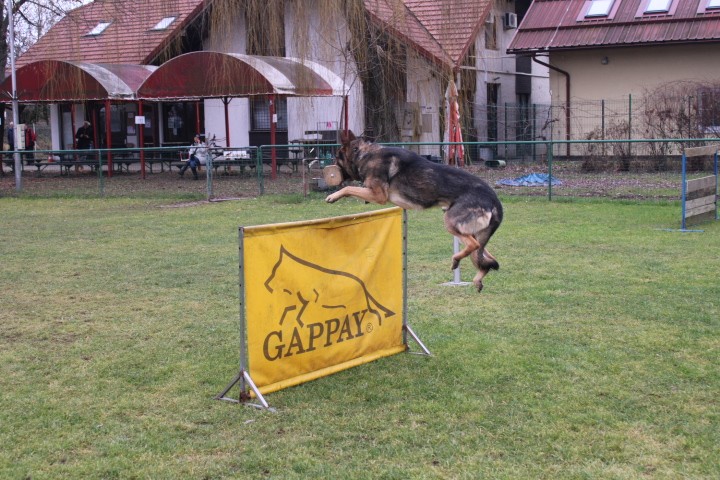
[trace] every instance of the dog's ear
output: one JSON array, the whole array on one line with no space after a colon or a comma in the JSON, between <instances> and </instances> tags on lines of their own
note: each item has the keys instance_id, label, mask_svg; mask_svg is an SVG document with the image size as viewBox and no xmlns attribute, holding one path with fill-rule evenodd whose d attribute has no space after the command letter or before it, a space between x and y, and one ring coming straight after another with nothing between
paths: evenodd
<instances>
[{"instance_id":1,"label":"dog's ear","mask_svg":"<svg viewBox=\"0 0 720 480\"><path fill-rule=\"evenodd\" d=\"M347 133L343 131L341 134L341 143L344 145L348 144L356 138L352 131L348 131Z\"/></svg>"}]
</instances>

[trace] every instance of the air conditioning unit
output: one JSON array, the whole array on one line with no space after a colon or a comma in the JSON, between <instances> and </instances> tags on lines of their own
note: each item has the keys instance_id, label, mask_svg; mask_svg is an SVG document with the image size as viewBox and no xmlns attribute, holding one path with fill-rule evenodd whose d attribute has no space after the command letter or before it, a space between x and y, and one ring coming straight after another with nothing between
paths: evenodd
<instances>
[{"instance_id":1,"label":"air conditioning unit","mask_svg":"<svg viewBox=\"0 0 720 480\"><path fill-rule=\"evenodd\" d=\"M508 29L513 29L517 28L517 14L512 12L506 12L503 16L503 28L507 30Z\"/></svg>"}]
</instances>

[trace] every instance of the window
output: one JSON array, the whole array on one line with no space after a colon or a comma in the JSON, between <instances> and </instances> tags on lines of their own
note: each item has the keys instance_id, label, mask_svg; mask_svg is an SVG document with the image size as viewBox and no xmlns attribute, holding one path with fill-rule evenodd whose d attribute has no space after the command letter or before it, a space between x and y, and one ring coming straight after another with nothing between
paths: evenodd
<instances>
[{"instance_id":1,"label":"window","mask_svg":"<svg viewBox=\"0 0 720 480\"><path fill-rule=\"evenodd\" d=\"M608 16L610 12L611 8L613 4L613 0L592 0L590 5L585 16L588 17L593 17Z\"/></svg>"},{"instance_id":2,"label":"window","mask_svg":"<svg viewBox=\"0 0 720 480\"><path fill-rule=\"evenodd\" d=\"M251 130L256 131L270 131L271 127L270 108L270 100L265 97L252 97L250 102L251 118ZM277 116L277 122L276 126L277 130L287 131L287 99L278 97L275 106L275 112Z\"/></svg>"},{"instance_id":3,"label":"window","mask_svg":"<svg viewBox=\"0 0 720 480\"><path fill-rule=\"evenodd\" d=\"M157 23L152 29L153 30L164 30L168 28L173 22L176 18L175 16L170 16L164 18Z\"/></svg>"},{"instance_id":4,"label":"window","mask_svg":"<svg viewBox=\"0 0 720 480\"><path fill-rule=\"evenodd\" d=\"M662 16L674 15L678 5L678 0L643 0L636 12L635 18L641 18L644 16L647 18Z\"/></svg>"},{"instance_id":5,"label":"window","mask_svg":"<svg viewBox=\"0 0 720 480\"><path fill-rule=\"evenodd\" d=\"M645 13L664 13L668 12L672 3L672 0L650 0L647 5L646 10L645 8Z\"/></svg>"},{"instance_id":6,"label":"window","mask_svg":"<svg viewBox=\"0 0 720 480\"><path fill-rule=\"evenodd\" d=\"M104 30L112 23L110 22L99 22L92 30L87 33L88 36L95 36L99 35L104 32Z\"/></svg>"},{"instance_id":7,"label":"window","mask_svg":"<svg viewBox=\"0 0 720 480\"><path fill-rule=\"evenodd\" d=\"M498 50L497 31L496 23L493 16L492 22L485 22L485 49L492 50Z\"/></svg>"},{"instance_id":8,"label":"window","mask_svg":"<svg viewBox=\"0 0 720 480\"><path fill-rule=\"evenodd\" d=\"M720 14L720 0L701 0L698 7L697 12L699 14L711 14L715 15Z\"/></svg>"}]
</instances>

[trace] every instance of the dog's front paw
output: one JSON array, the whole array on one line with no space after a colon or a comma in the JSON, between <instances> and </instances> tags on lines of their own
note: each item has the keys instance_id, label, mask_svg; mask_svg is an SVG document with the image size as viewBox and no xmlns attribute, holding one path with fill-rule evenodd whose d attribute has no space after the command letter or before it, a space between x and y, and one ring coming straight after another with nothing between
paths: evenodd
<instances>
[{"instance_id":1,"label":"dog's front paw","mask_svg":"<svg viewBox=\"0 0 720 480\"><path fill-rule=\"evenodd\" d=\"M451 269L452 271L456 270L459 266L459 260L453 259Z\"/></svg>"},{"instance_id":2,"label":"dog's front paw","mask_svg":"<svg viewBox=\"0 0 720 480\"><path fill-rule=\"evenodd\" d=\"M340 197L335 194L330 194L332 195L328 195L325 200L328 203L335 203Z\"/></svg>"}]
</instances>

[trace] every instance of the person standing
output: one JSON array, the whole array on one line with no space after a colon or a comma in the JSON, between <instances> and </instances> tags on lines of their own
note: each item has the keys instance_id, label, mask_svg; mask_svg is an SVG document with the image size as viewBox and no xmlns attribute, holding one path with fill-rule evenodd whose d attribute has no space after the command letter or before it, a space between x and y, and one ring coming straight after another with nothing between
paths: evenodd
<instances>
[{"instance_id":1,"label":"person standing","mask_svg":"<svg viewBox=\"0 0 720 480\"><path fill-rule=\"evenodd\" d=\"M90 149L93 139L93 131L91 123L89 121L85 120L82 126L78 129L75 137L76 139L76 149L81 150Z\"/></svg>"},{"instance_id":2,"label":"person standing","mask_svg":"<svg viewBox=\"0 0 720 480\"><path fill-rule=\"evenodd\" d=\"M15 151L15 147L14 122L10 122L7 128L6 134L9 147L9 151Z\"/></svg>"},{"instance_id":3,"label":"person standing","mask_svg":"<svg viewBox=\"0 0 720 480\"><path fill-rule=\"evenodd\" d=\"M36 143L37 135L30 124L27 124L24 132L25 140L25 146L24 150L31 153L25 153L24 156L28 164L34 162L34 152Z\"/></svg>"},{"instance_id":4,"label":"person standing","mask_svg":"<svg viewBox=\"0 0 720 480\"><path fill-rule=\"evenodd\" d=\"M198 180L197 166L204 165L206 161L207 150L207 146L202 140L200 134L195 134L194 141L189 150L189 160L181 168L179 174L182 177L187 169L189 167L193 173L195 180Z\"/></svg>"},{"instance_id":5,"label":"person standing","mask_svg":"<svg viewBox=\"0 0 720 480\"><path fill-rule=\"evenodd\" d=\"M82 126L77 131L75 136L76 144L76 149L83 150L91 149L93 144L94 134L91 123L85 119ZM75 165L75 171L78 172L84 169L82 165ZM88 160L89 156L87 155L82 155L78 158L82 161Z\"/></svg>"}]
</instances>

